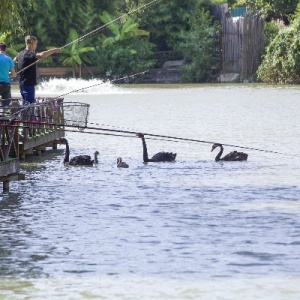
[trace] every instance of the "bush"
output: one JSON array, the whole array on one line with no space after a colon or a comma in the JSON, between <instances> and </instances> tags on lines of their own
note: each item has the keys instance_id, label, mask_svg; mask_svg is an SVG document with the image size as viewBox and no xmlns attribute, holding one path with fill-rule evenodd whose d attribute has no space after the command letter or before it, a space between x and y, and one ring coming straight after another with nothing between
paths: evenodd
<instances>
[{"instance_id":1,"label":"bush","mask_svg":"<svg viewBox=\"0 0 300 300\"><path fill-rule=\"evenodd\" d=\"M266 50L266 54L264 55L263 60L258 70L257 74L259 79L266 83L273 84L300 84L300 38L299 34L300 26L300 18L296 18L291 25L291 26L281 31L269 45Z\"/></svg>"}]
</instances>

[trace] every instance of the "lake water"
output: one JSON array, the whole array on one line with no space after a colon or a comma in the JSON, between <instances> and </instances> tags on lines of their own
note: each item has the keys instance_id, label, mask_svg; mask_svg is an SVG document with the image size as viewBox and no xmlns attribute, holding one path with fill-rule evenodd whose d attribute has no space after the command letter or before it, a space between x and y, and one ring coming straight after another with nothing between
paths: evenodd
<instances>
[{"instance_id":1,"label":"lake water","mask_svg":"<svg viewBox=\"0 0 300 300\"><path fill-rule=\"evenodd\" d=\"M72 155L100 153L99 164L92 167L67 167L62 164L65 145L60 145L57 150L49 150L40 157L27 157L21 168L27 180L11 183L9 193L0 195L0 299L239 299L300 299L300 184L300 162L298 150L300 146L300 86L276 87L257 85L142 85L116 86L105 84L65 96L65 101L90 103L88 126L154 134L200 140L208 143L146 138L150 157L158 151L170 151L178 153L176 163L142 163L142 141L133 134L126 137L102 135L100 129L91 134L86 131L66 132ZM37 95L57 96L98 82L54 80L37 90ZM225 153L235 150L248 152L248 162L214 162L217 151L210 152L212 141L237 146L225 148ZM117 169L116 160L120 155L129 165L129 169Z\"/></svg>"}]
</instances>

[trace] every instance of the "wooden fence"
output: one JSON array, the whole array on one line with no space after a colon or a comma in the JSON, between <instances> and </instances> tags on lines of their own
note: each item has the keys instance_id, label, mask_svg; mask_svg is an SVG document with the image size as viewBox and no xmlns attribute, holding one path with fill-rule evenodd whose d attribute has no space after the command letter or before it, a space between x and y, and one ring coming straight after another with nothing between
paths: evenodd
<instances>
[{"instance_id":1,"label":"wooden fence","mask_svg":"<svg viewBox=\"0 0 300 300\"><path fill-rule=\"evenodd\" d=\"M226 14L222 14L221 25L220 42L221 64L221 73L238 73L242 79L251 78L257 70L259 65L259 60L264 47L264 20L263 18L246 13L243 17L233 18Z\"/></svg>"}]
</instances>

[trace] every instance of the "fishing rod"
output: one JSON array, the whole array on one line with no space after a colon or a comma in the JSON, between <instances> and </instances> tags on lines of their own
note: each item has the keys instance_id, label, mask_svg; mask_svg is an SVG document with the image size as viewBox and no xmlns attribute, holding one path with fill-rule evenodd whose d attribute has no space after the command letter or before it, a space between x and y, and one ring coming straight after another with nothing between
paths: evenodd
<instances>
[{"instance_id":1,"label":"fishing rod","mask_svg":"<svg viewBox=\"0 0 300 300\"><path fill-rule=\"evenodd\" d=\"M48 102L52 102L56 101L60 98L69 94L78 92L86 89L91 88L96 86L105 84L105 82L102 82L95 84L68 92L69 93L62 94L56 97L49 97L48 100L49 98ZM140 75L144 75L145 73L149 71L150 70L147 70L133 74L124 76L110 81L110 83L112 83ZM28 108L29 106L35 107L36 103L34 103L32 104L26 101L25 100L25 105L19 110L9 115L1 115L5 117L11 116L15 116L17 115ZM38 115L26 114L26 116L30 116L39 117ZM47 117L41 117L45 119Z\"/></svg>"},{"instance_id":2,"label":"fishing rod","mask_svg":"<svg viewBox=\"0 0 300 300\"><path fill-rule=\"evenodd\" d=\"M160 1L162 0L153 0L151 1L124 14L99 27L80 37L68 43L61 47L59 48L62 49L63 49L77 42L83 41L85 39L103 30L110 25L118 21L123 18L132 14L153 4L156 2ZM27 66L21 70L15 73L15 77L20 73L39 62L42 58L35 61L35 62Z\"/></svg>"},{"instance_id":3,"label":"fishing rod","mask_svg":"<svg viewBox=\"0 0 300 300\"><path fill-rule=\"evenodd\" d=\"M80 134L81 133L97 135L112 136L118 137L137 138L136 136L125 135L117 134L106 133L96 132L87 132L79 131ZM5 123L7 124L0 124L0 127L18 128L29 129L46 129L43 127L30 127L28 124L27 126L21 125L16 125L9 123ZM158 138L147 138L150 140L159 140L175 142L179 142L181 141L173 140ZM78 131L76 130L60 129L60 131L69 132L78 133ZM25 123L33 123L30 121L20 121L18 122ZM68 127L70 126L66 125L64 126L68 126Z\"/></svg>"},{"instance_id":4,"label":"fishing rod","mask_svg":"<svg viewBox=\"0 0 300 300\"><path fill-rule=\"evenodd\" d=\"M102 126L104 126L112 128L119 128L129 130L135 132L139 132L139 130L137 129L130 129L126 127L118 127L113 125L96 123L92 122L87 122L87 124L97 125ZM27 114L22 114L23 117L34 117L42 120L39 121L47 122L45 121L47 120L52 120L52 117L40 116L42 115L35 114L31 114L25 113ZM18 119L10 119L6 117L10 116L12 115L0 115L0 117L4 117L7 118L6 121L15 121ZM73 120L68 119L64 119L64 121L69 122L73 122ZM30 122L35 122L33 121L27 121ZM37 119L36 121L38 121ZM26 122L25 120L24 122ZM77 124L76 126L78 126Z\"/></svg>"},{"instance_id":5,"label":"fishing rod","mask_svg":"<svg viewBox=\"0 0 300 300\"><path fill-rule=\"evenodd\" d=\"M88 132L80 131L79 133L89 134L96 135L112 136L117 137L135 138L138 138L135 136L126 135L116 134L109 133L93 132ZM178 143L179 142L183 142L181 141L173 140L157 138L148 138L148 140L166 141L174 142ZM77 133L79 132L75 130L71 130L65 129L62 131L66 132L70 132Z\"/></svg>"},{"instance_id":6,"label":"fishing rod","mask_svg":"<svg viewBox=\"0 0 300 300\"><path fill-rule=\"evenodd\" d=\"M82 126L61 124L45 122L33 121L16 121L19 122L27 123L34 125L45 125L61 127L67 127L76 128L83 131L83 130L87 129L88 130L95 130L113 132L121 133L132 134L136 135L138 133L135 131L113 129L97 127ZM186 141L199 143L210 144L215 144L216 142L202 140L196 139L184 138L172 136L155 134L147 133L142 133L146 136L155 137L159 138L166 139L181 141ZM291 154L270 150L268 150L251 147L235 145L231 144L221 143L224 147L225 146L244 149L257 151L278 154L282 155L295 156L300 156L296 154Z\"/></svg>"},{"instance_id":7,"label":"fishing rod","mask_svg":"<svg viewBox=\"0 0 300 300\"><path fill-rule=\"evenodd\" d=\"M0 124L0 127L4 127L15 128L25 128L29 129L32 127L28 126L17 125L9 124Z\"/></svg>"}]
</instances>

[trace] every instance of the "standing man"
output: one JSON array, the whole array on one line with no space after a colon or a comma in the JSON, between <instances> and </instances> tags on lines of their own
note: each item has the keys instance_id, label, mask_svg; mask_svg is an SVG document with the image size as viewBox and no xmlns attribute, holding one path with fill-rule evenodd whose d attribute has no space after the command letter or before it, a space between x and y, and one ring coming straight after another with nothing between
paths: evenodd
<instances>
[{"instance_id":1,"label":"standing man","mask_svg":"<svg viewBox=\"0 0 300 300\"><path fill-rule=\"evenodd\" d=\"M1 103L2 107L8 106L10 102L11 95L10 76L11 74L11 77L15 76L14 63L12 59L8 56L5 54L6 50L6 45L4 42L0 42L0 94L2 99Z\"/></svg>"},{"instance_id":2,"label":"standing man","mask_svg":"<svg viewBox=\"0 0 300 300\"><path fill-rule=\"evenodd\" d=\"M23 99L23 103L27 102L31 103L35 103L35 85L37 85L37 66L36 62L41 59L45 58L51 55L60 51L60 48L54 48L50 50L38 53L35 52L38 42L37 38L29 35L25 37L26 48L22 51L18 53L18 54L13 61L18 62L18 67L20 78L19 82L20 86L20 92Z\"/></svg>"}]
</instances>

